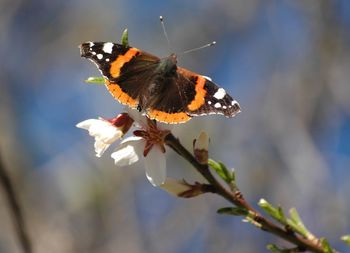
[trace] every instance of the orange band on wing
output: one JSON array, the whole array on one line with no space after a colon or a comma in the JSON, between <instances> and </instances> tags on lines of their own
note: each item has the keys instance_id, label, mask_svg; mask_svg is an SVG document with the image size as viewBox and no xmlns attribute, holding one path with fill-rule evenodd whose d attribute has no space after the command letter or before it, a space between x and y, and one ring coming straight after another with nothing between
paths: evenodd
<instances>
[{"instance_id":1,"label":"orange band on wing","mask_svg":"<svg viewBox=\"0 0 350 253\"><path fill-rule=\"evenodd\" d=\"M152 110L147 113L150 118L161 122L173 124L182 123L187 121L191 119L191 117L185 113L184 112L174 113L167 113L162 111L156 110Z\"/></svg>"},{"instance_id":2,"label":"orange band on wing","mask_svg":"<svg viewBox=\"0 0 350 253\"><path fill-rule=\"evenodd\" d=\"M107 88L114 98L115 98L121 103L129 106L133 108L137 107L138 103L138 101L129 96L127 93L123 92L119 85L115 83L112 83L106 79L105 78L105 83Z\"/></svg>"},{"instance_id":3,"label":"orange band on wing","mask_svg":"<svg viewBox=\"0 0 350 253\"><path fill-rule=\"evenodd\" d=\"M188 109L192 111L194 111L200 108L205 102L206 91L204 88L204 87L206 80L204 77L198 75L198 78L195 87L196 94L194 99L192 101L188 106Z\"/></svg>"},{"instance_id":4,"label":"orange band on wing","mask_svg":"<svg viewBox=\"0 0 350 253\"><path fill-rule=\"evenodd\" d=\"M116 60L111 63L110 71L110 75L114 78L115 78L119 77L121 68L122 68L124 64L128 62L140 52L137 48L131 48L123 55L119 55L116 59Z\"/></svg>"}]
</instances>

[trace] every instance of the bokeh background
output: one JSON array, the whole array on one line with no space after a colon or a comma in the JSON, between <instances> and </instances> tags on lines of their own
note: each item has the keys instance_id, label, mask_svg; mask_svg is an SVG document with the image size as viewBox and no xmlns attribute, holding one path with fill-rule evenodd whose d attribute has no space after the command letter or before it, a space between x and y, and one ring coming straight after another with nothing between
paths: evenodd
<instances>
[{"instance_id":1,"label":"bokeh background","mask_svg":"<svg viewBox=\"0 0 350 253\"><path fill-rule=\"evenodd\" d=\"M166 56L169 52L158 18L164 15L171 44L180 52L216 40L216 46L186 55L179 59L179 65L210 77L233 95L241 104L242 113L232 119L216 116L196 118L187 123L175 127L174 131L186 147L191 148L192 142L201 129L207 131L211 138L210 156L236 169L239 186L247 199L254 205L262 197L287 209L296 207L310 230L318 236L326 236L338 250L347 251L339 237L350 232L350 170L350 1L346 0L224 0L220 1L208 0L176 1L107 0L99 1L87 0L65 1L39 0L0 0L0 86L1 156L18 192L35 252L65 253L74 252L167 252L171 253L198 252L266 252L265 245L269 243L287 244L242 222L240 218L217 215L216 209L229 205L222 199L210 194L187 200L175 198L150 184L144 174L143 164L121 168L115 167L110 156L112 148L101 158L94 157L93 140L85 131L76 128L75 124L87 118L112 117L124 109L109 94L103 86L84 84L83 79L100 74L94 65L79 56L78 44L85 41L119 41L123 28L129 28L129 44L160 56ZM14 230L10 211L1 190L0 199L0 253L21 252ZM201 180L199 175L182 159L169 149L167 164L169 176L190 180Z\"/></svg>"}]
</instances>

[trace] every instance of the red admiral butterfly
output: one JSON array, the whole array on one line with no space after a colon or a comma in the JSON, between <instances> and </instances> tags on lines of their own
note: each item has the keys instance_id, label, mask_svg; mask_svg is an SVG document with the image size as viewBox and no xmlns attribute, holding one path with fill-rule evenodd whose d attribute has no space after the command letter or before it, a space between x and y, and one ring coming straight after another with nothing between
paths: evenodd
<instances>
[{"instance_id":1,"label":"red admiral butterfly","mask_svg":"<svg viewBox=\"0 0 350 253\"><path fill-rule=\"evenodd\" d=\"M195 73L177 66L177 58L174 53L165 58L160 58L133 47L126 47L122 45L109 42L87 42L80 45L81 56L86 58L95 63L105 79L106 86L109 91L120 103L125 104L132 108L136 108L141 112L145 112L149 118L162 122L173 124L185 122L189 120L194 116L213 114L221 114L231 118L240 112L240 107L237 101L232 98L223 88L220 88L207 77Z\"/></svg>"}]
</instances>

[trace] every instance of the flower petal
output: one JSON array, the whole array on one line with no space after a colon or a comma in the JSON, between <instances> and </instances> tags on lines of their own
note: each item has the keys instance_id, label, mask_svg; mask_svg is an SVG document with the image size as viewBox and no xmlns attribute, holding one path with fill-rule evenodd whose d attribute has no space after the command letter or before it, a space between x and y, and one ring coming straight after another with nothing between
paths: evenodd
<instances>
[{"instance_id":1,"label":"flower petal","mask_svg":"<svg viewBox=\"0 0 350 253\"><path fill-rule=\"evenodd\" d=\"M112 153L111 156L114 160L115 164L118 166L125 166L130 165L138 161L139 157L142 153L141 151L144 144L142 140L142 138L136 137L129 137L124 140L121 143L114 153Z\"/></svg>"},{"instance_id":2,"label":"flower petal","mask_svg":"<svg viewBox=\"0 0 350 253\"><path fill-rule=\"evenodd\" d=\"M208 151L209 142L209 138L206 132L202 131L199 135L194 144L194 149L201 150L206 150Z\"/></svg>"},{"instance_id":3,"label":"flower petal","mask_svg":"<svg viewBox=\"0 0 350 253\"><path fill-rule=\"evenodd\" d=\"M166 178L165 182L161 185L160 186L162 189L173 195L178 196L179 196L185 192L191 190L191 188L189 184L185 184L187 183L183 180L178 180L171 178Z\"/></svg>"},{"instance_id":4,"label":"flower petal","mask_svg":"<svg viewBox=\"0 0 350 253\"><path fill-rule=\"evenodd\" d=\"M157 122L157 128L161 130L167 130L172 131L174 127L174 125L160 122Z\"/></svg>"},{"instance_id":5,"label":"flower petal","mask_svg":"<svg viewBox=\"0 0 350 253\"><path fill-rule=\"evenodd\" d=\"M95 125L90 127L89 132L90 135L95 137L104 142L110 144L117 140L117 139L121 138L123 134L121 130L120 130L114 126L107 122L107 124L101 124Z\"/></svg>"},{"instance_id":6,"label":"flower petal","mask_svg":"<svg viewBox=\"0 0 350 253\"><path fill-rule=\"evenodd\" d=\"M147 125L147 119L145 113L142 113L135 109L129 108L130 107L126 108L126 110L129 115L135 122L135 123L141 127L146 127Z\"/></svg>"},{"instance_id":7,"label":"flower petal","mask_svg":"<svg viewBox=\"0 0 350 253\"><path fill-rule=\"evenodd\" d=\"M130 142L140 141L144 139L141 137L133 136L129 136L131 137L128 137L124 139L119 143L122 144L126 144Z\"/></svg>"},{"instance_id":8,"label":"flower petal","mask_svg":"<svg viewBox=\"0 0 350 253\"><path fill-rule=\"evenodd\" d=\"M110 145L111 144L108 144L100 140L96 139L95 140L94 146L96 154L97 157L101 157L102 155L105 151Z\"/></svg>"},{"instance_id":9,"label":"flower petal","mask_svg":"<svg viewBox=\"0 0 350 253\"><path fill-rule=\"evenodd\" d=\"M165 156L157 146L154 146L149 152L147 156L145 158L146 176L153 186L158 186L164 183L166 179L166 161Z\"/></svg>"},{"instance_id":10,"label":"flower petal","mask_svg":"<svg viewBox=\"0 0 350 253\"><path fill-rule=\"evenodd\" d=\"M116 127L108 121L105 120L101 118L97 119L89 119L81 122L76 125L79 129L80 128L88 130L90 136L93 136L95 139L95 144L94 144L96 155L97 157L101 157L101 156L110 145L111 144L123 136L123 131L119 128Z\"/></svg>"},{"instance_id":11,"label":"flower petal","mask_svg":"<svg viewBox=\"0 0 350 253\"><path fill-rule=\"evenodd\" d=\"M161 185L160 186L163 190L167 191L170 194L176 196L185 198L189 198L197 196L206 192L203 188L203 185L197 182L192 185L188 183L184 180L178 180L170 178L167 178L165 182Z\"/></svg>"},{"instance_id":12,"label":"flower petal","mask_svg":"<svg viewBox=\"0 0 350 253\"><path fill-rule=\"evenodd\" d=\"M203 131L202 131L198 137L194 142L194 155L198 162L202 164L207 164L208 162L208 154L209 138L207 134Z\"/></svg>"},{"instance_id":13,"label":"flower petal","mask_svg":"<svg viewBox=\"0 0 350 253\"><path fill-rule=\"evenodd\" d=\"M130 165L138 161L139 160L139 156L138 155L135 151L134 147L132 145L128 145L126 146L121 148L111 154L111 156L114 160L115 164L118 166L125 166Z\"/></svg>"},{"instance_id":14,"label":"flower petal","mask_svg":"<svg viewBox=\"0 0 350 253\"><path fill-rule=\"evenodd\" d=\"M90 135L94 137L99 139L99 140L109 144L113 143L113 142L122 137L123 133L120 129L116 127L109 122L105 120L101 119L89 119L84 121L77 124L76 127L88 130Z\"/></svg>"},{"instance_id":15,"label":"flower petal","mask_svg":"<svg viewBox=\"0 0 350 253\"><path fill-rule=\"evenodd\" d=\"M98 124L100 120L98 119L89 119L84 121L83 121L77 124L76 123L76 127L84 129L89 130L89 129L91 126L92 125L96 124L96 123Z\"/></svg>"}]
</instances>

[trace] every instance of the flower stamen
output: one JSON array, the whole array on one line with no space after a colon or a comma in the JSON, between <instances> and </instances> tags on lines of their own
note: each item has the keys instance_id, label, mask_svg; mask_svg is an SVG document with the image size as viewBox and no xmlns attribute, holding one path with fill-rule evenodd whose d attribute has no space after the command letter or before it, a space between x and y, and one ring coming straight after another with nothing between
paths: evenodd
<instances>
[{"instance_id":1,"label":"flower stamen","mask_svg":"<svg viewBox=\"0 0 350 253\"><path fill-rule=\"evenodd\" d=\"M142 130L136 130L133 132L135 136L142 137L146 142L143 154L145 158L149 152L152 148L152 147L156 145L160 148L162 153L165 153L165 137L171 132L168 130L162 130L158 128L157 127L156 123L147 118L147 126Z\"/></svg>"}]
</instances>

